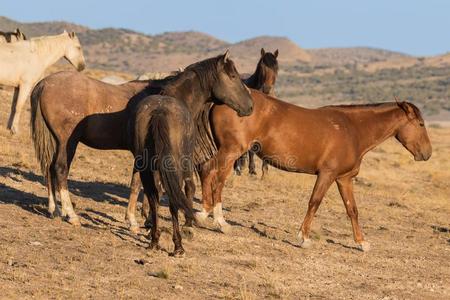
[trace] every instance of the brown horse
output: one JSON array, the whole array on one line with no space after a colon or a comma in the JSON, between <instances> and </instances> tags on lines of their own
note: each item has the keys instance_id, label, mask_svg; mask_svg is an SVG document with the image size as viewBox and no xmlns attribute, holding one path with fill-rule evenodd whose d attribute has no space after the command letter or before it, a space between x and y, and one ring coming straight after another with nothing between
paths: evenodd
<instances>
[{"instance_id":1,"label":"brown horse","mask_svg":"<svg viewBox=\"0 0 450 300\"><path fill-rule=\"evenodd\" d=\"M70 166L79 142L96 149L113 149L132 150L126 125L134 106L148 95L164 92L165 95L174 97L185 102L197 123L195 158L199 163L215 153L209 130L209 119L203 117L210 106L209 102L218 99L231 107L241 115L249 115L252 110L252 101L248 91L239 78L238 73L227 53L191 65L178 75L159 81L136 81L118 85L111 85L90 78L82 74L71 72L62 72L50 75L38 83L32 94L32 134L37 156L41 164L42 171L47 180L49 200L49 212L52 217L55 212L59 213L55 204L55 189L59 191L62 207L62 216L66 217L71 224L80 225L79 219L73 210L67 186L67 179ZM136 195L140 188L139 175L135 169L133 172L131 197ZM133 206L130 224L133 225L134 209Z\"/></svg>"},{"instance_id":2,"label":"brown horse","mask_svg":"<svg viewBox=\"0 0 450 300\"><path fill-rule=\"evenodd\" d=\"M273 96L275 95L274 90L275 85L278 74L278 63L277 58L279 53L277 48L273 54L264 50L264 48L261 48L261 57L258 63L255 71L251 76L244 80L244 83L250 88L261 91L266 94ZM248 166L250 175L256 175L254 156L257 151L257 144L255 147L240 157L234 164L234 170L236 175L240 176L242 172L242 168L248 156ZM263 175L268 166L263 161Z\"/></svg>"},{"instance_id":3,"label":"brown horse","mask_svg":"<svg viewBox=\"0 0 450 300\"><path fill-rule=\"evenodd\" d=\"M159 202L159 192L155 182L160 180L169 197L169 206L172 217L173 229L173 241L175 245L174 256L184 255L178 221L178 209L182 208L188 221L194 219L191 199L182 190L182 183L185 182L187 189L189 185L193 185L192 177L193 169L192 159L194 148L194 122L187 104L175 98L162 95L153 95L145 98L135 105L129 123L129 134L133 139L133 153L136 158L134 168L139 171L145 194L150 203L152 213L151 248L159 248L159 235L157 206Z\"/></svg>"},{"instance_id":4,"label":"brown horse","mask_svg":"<svg viewBox=\"0 0 450 300\"><path fill-rule=\"evenodd\" d=\"M254 112L250 117L237 118L223 105L216 105L211 112L211 123L219 150L216 156L202 167L201 174L203 201L203 211L196 215L198 221L205 220L214 208L214 222L225 232L229 227L222 215L222 203L221 194L225 181L233 166L233 162L255 142L261 146L257 155L273 166L286 171L313 174L318 176L310 199L307 212L299 233L302 247L308 247L311 243L309 236L312 219L330 185L335 181L337 185L353 227L354 239L362 250L369 250L369 244L365 242L358 222L358 214L353 192L353 178L358 174L362 158L369 151L393 135L418 161L430 159L432 149L419 108L408 102L341 106L329 106L316 109L308 109L293 105L252 90L252 96L254 103Z\"/></svg>"}]
</instances>

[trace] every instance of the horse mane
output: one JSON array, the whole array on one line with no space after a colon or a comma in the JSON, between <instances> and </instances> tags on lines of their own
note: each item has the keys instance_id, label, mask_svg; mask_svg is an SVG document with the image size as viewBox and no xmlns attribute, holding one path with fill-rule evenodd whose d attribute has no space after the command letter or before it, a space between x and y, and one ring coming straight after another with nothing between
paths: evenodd
<instances>
[{"instance_id":1,"label":"horse mane","mask_svg":"<svg viewBox=\"0 0 450 300\"><path fill-rule=\"evenodd\" d=\"M382 102L378 103L358 104L348 104L334 105L324 106L324 108L338 108L353 109L370 108L381 107L386 106L384 107L388 108L392 106L398 107L400 103L401 104L405 104L412 108L416 117L420 120L424 120L423 119L420 109L414 104L410 102L405 101L401 102Z\"/></svg>"},{"instance_id":2,"label":"horse mane","mask_svg":"<svg viewBox=\"0 0 450 300\"><path fill-rule=\"evenodd\" d=\"M214 57L201 61L192 64L185 68L185 71L181 73L190 71L195 73L198 77L202 88L207 88L211 86L216 82L218 78L217 65L218 61L222 58L222 54L218 56ZM226 67L233 63L229 60L227 64L225 65Z\"/></svg>"},{"instance_id":3,"label":"horse mane","mask_svg":"<svg viewBox=\"0 0 450 300\"><path fill-rule=\"evenodd\" d=\"M156 93L164 95L166 90L171 88L172 84L178 80L190 74L195 74L199 81L200 86L204 89L210 89L218 79L218 75L217 64L222 55L218 56L194 63L188 66L180 73L166 77L162 79L150 80L148 85L146 91L152 94ZM214 103L210 102L204 105L201 111L194 121L196 130L195 136L194 159L193 158L194 165L199 165L204 163L216 155L217 149L212 132L210 121L210 111ZM234 63L230 59L225 65L225 71L234 68Z\"/></svg>"},{"instance_id":4,"label":"horse mane","mask_svg":"<svg viewBox=\"0 0 450 300\"><path fill-rule=\"evenodd\" d=\"M278 71L278 62L276 58L272 53L268 52L266 52L260 59L257 64L257 66L255 72L251 75L243 80L246 85L251 88L258 89L260 89L262 84L261 80L266 77L266 67L273 70L276 74Z\"/></svg>"}]
</instances>

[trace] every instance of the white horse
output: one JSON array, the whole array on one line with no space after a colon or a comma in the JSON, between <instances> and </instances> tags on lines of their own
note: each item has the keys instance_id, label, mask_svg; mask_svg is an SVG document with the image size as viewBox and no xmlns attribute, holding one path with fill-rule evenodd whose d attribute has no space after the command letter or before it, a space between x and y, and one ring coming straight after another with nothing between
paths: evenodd
<instances>
[{"instance_id":1,"label":"white horse","mask_svg":"<svg viewBox=\"0 0 450 300\"><path fill-rule=\"evenodd\" d=\"M18 133L21 113L25 102L29 97L31 91L35 85L42 77L46 69L63 57L67 60L80 71L85 68L85 61L79 40L74 32L70 33L65 32L55 36L46 36L24 41L20 41L13 43L0 44L0 84L15 87L14 93L8 125L8 129L10 129L12 134Z\"/></svg>"}]
</instances>

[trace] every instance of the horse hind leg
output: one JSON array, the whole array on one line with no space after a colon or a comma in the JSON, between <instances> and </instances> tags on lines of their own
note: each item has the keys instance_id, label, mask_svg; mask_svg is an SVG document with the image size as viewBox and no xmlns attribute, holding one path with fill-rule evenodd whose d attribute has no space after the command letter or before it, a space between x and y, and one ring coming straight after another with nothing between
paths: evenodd
<instances>
[{"instance_id":1,"label":"horse hind leg","mask_svg":"<svg viewBox=\"0 0 450 300\"><path fill-rule=\"evenodd\" d=\"M184 256L185 252L185 251L182 245L182 239L181 234L179 229L178 212L178 208L174 205L172 201L169 201L169 206L172 219L173 231L173 240L175 247L173 253L170 255L177 257Z\"/></svg>"},{"instance_id":2,"label":"horse hind leg","mask_svg":"<svg viewBox=\"0 0 450 300\"><path fill-rule=\"evenodd\" d=\"M251 151L248 151L249 165L249 175L257 175L255 163L254 156L255 158L255 152L253 150L249 150Z\"/></svg>"},{"instance_id":3,"label":"horse hind leg","mask_svg":"<svg viewBox=\"0 0 450 300\"><path fill-rule=\"evenodd\" d=\"M63 216L56 202L56 194L55 183L54 183L56 174L52 174L52 172L53 168L51 166L47 171L46 180L47 184L48 196L48 210L50 218L54 218L59 216Z\"/></svg>"},{"instance_id":4,"label":"horse hind leg","mask_svg":"<svg viewBox=\"0 0 450 300\"><path fill-rule=\"evenodd\" d=\"M140 172L142 184L144 188L144 192L149 203L150 209L150 214L152 221L152 225L151 229L150 234L151 241L150 246L151 249L159 249L159 244L160 232L158 227L159 223L158 216L158 211L159 195L158 190L155 184L154 175L151 170L142 170Z\"/></svg>"},{"instance_id":5,"label":"horse hind leg","mask_svg":"<svg viewBox=\"0 0 450 300\"><path fill-rule=\"evenodd\" d=\"M268 170L268 163L267 161L263 159L262 162L262 168L261 166L262 171L261 180L265 180L263 179L267 176Z\"/></svg>"},{"instance_id":6,"label":"horse hind leg","mask_svg":"<svg viewBox=\"0 0 450 300\"><path fill-rule=\"evenodd\" d=\"M354 197L352 177L339 178L341 179L336 180L340 194L344 203L347 213L351 221L353 232L354 240L358 245L359 249L365 252L370 250L370 244L366 241L364 239L361 228L358 221L358 212L356 204Z\"/></svg>"},{"instance_id":7,"label":"horse hind leg","mask_svg":"<svg viewBox=\"0 0 450 300\"><path fill-rule=\"evenodd\" d=\"M59 191L61 201L62 211L62 216L66 218L69 223L76 226L80 226L81 224L78 217L74 211L73 206L71 201L67 183L68 174L71 162L76 148L76 144L69 148L65 143L61 143L58 148L56 157L54 165L54 171L56 175L57 187Z\"/></svg>"}]
</instances>

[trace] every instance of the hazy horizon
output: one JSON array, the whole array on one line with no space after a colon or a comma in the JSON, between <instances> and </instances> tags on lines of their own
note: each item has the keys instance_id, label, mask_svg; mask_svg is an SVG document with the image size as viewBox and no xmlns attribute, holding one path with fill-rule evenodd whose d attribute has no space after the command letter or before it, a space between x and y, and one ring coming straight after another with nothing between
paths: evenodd
<instances>
[{"instance_id":1,"label":"hazy horizon","mask_svg":"<svg viewBox=\"0 0 450 300\"><path fill-rule=\"evenodd\" d=\"M179 1L150 3L144 0L128 1L126 5L118 5L118 1L95 1L81 0L74 6L50 0L28 3L27 10L20 9L19 4L12 2L2 3L2 16L21 22L35 22L62 21L74 23L96 29L109 27L129 29L151 35L174 31L195 31L202 32L231 43L259 36L280 36L289 38L305 49L324 48L361 47L378 48L418 56L424 56L442 54L450 51L450 39L446 39L446 31L450 26L450 18L446 17L450 9L450 3L442 0L433 0L421 3L402 0L392 3L386 0L381 0L374 3L362 3L356 0L347 0L338 2L316 1L312 3L303 3L299 1L257 2L253 1L243 2L229 0L225 3L213 3L203 0L189 2Z\"/></svg>"}]
</instances>

